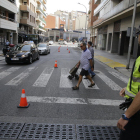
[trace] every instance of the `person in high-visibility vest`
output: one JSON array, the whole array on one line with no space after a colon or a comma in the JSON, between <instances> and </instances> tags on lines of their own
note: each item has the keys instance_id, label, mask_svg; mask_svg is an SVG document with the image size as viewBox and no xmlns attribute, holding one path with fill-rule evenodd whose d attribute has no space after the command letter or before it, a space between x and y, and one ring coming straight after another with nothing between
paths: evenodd
<instances>
[{"instance_id":1,"label":"person in high-visibility vest","mask_svg":"<svg viewBox=\"0 0 140 140\"><path fill-rule=\"evenodd\" d=\"M118 140L140 140L140 56L139 56L134 63L132 71L131 76L129 79L129 81L126 88L122 89L120 92L120 96L125 97L126 99L126 101L120 105L120 108L127 110L125 112L119 120L117 124L117 126L120 130L121 129L120 135L120 139ZM137 31L138 42L139 48L140 46L140 29L138 33Z\"/></svg>"}]
</instances>

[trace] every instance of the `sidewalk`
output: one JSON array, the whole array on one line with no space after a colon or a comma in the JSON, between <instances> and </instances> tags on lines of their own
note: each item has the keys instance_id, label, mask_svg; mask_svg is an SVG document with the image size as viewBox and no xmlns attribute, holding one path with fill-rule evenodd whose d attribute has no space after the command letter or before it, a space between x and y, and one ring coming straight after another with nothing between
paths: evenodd
<instances>
[{"instance_id":1,"label":"sidewalk","mask_svg":"<svg viewBox=\"0 0 140 140\"><path fill-rule=\"evenodd\" d=\"M117 70L128 77L130 77L132 68L133 66L133 62L134 64L135 59L131 59L130 64L130 69L127 70L126 68L127 60L127 55L121 56L117 55L119 54L110 53L106 52L106 51L94 49L95 51L95 59L96 59L107 65L112 68Z\"/></svg>"}]
</instances>

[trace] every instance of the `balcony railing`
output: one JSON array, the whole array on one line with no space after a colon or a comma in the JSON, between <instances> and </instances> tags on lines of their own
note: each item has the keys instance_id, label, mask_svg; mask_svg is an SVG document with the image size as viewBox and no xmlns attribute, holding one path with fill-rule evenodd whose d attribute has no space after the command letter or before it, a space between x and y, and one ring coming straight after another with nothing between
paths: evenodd
<instances>
[{"instance_id":1,"label":"balcony railing","mask_svg":"<svg viewBox=\"0 0 140 140\"><path fill-rule=\"evenodd\" d=\"M2 15L0 13L0 18L7 20L12 22L17 23L17 21L14 21L16 20Z\"/></svg>"},{"instance_id":2,"label":"balcony railing","mask_svg":"<svg viewBox=\"0 0 140 140\"><path fill-rule=\"evenodd\" d=\"M43 10L39 7L37 7L37 10L40 10L43 14L45 17L46 15Z\"/></svg>"},{"instance_id":3,"label":"balcony railing","mask_svg":"<svg viewBox=\"0 0 140 140\"><path fill-rule=\"evenodd\" d=\"M101 2L94 11L94 15L98 14L98 13L108 0L105 0Z\"/></svg>"},{"instance_id":4,"label":"balcony railing","mask_svg":"<svg viewBox=\"0 0 140 140\"><path fill-rule=\"evenodd\" d=\"M45 28L40 25L39 24L39 28L45 30L46 32L46 28Z\"/></svg>"},{"instance_id":5,"label":"balcony railing","mask_svg":"<svg viewBox=\"0 0 140 140\"><path fill-rule=\"evenodd\" d=\"M106 20L114 16L115 15L116 15L121 12L131 7L132 5L132 0L124 0L117 5L111 10L107 13L94 22L93 21L93 26L95 26L99 24L105 20ZM140 2L140 0L137 1Z\"/></svg>"}]
</instances>

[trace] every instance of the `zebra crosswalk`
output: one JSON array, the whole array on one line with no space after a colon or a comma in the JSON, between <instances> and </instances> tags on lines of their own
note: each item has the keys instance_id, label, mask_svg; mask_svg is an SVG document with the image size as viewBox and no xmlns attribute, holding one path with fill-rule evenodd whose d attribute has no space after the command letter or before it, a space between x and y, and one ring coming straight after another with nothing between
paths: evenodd
<instances>
[{"instance_id":1,"label":"zebra crosswalk","mask_svg":"<svg viewBox=\"0 0 140 140\"><path fill-rule=\"evenodd\" d=\"M19 74L17 76L15 72L16 72L22 68L20 67L12 67L2 71L3 67L0 67L1 72L0 73L0 78L1 82L4 78L6 78L12 74L16 75L16 76L11 79L6 83L3 85L8 86L17 86L26 81L25 79L30 78L30 75L35 72L35 70L39 67L30 67L26 69ZM101 82L104 82L106 86L110 88L112 90L116 91L120 91L122 87L119 84L112 80L116 79L119 80L125 84L127 84L128 80L128 78L117 72L113 71L108 71L108 73L107 75L102 72L97 70L96 71L96 75L97 75L95 79L98 79L103 81ZM35 77L33 82L32 79L30 79L31 83L30 81L32 87L38 87L40 88L47 87L47 86L50 81L51 76L55 73L55 72L54 68L46 67L43 70L42 68L41 74L39 74L36 78L35 80ZM73 85L73 80L70 80L67 78L69 74L69 68L61 68L61 72L60 77L58 82L59 88L71 88ZM100 90L100 86L98 82L96 83L96 80L94 81L96 84L95 86L91 88L88 87L90 84L89 80L85 79L82 80L84 81L82 81L85 88L85 89L96 90ZM114 76L115 77L111 79L110 76L112 76ZM78 75L80 72L80 68L78 71Z\"/></svg>"}]
</instances>

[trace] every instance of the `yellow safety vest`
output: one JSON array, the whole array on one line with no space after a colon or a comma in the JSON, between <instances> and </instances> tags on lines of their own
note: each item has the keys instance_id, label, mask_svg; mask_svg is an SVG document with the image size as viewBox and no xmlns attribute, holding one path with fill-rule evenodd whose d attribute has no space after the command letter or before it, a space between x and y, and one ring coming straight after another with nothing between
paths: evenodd
<instances>
[{"instance_id":1,"label":"yellow safety vest","mask_svg":"<svg viewBox=\"0 0 140 140\"><path fill-rule=\"evenodd\" d=\"M134 98L136 95L140 90L140 57L138 57L135 62L133 66L132 73L131 72L131 77L129 79L129 83L128 81L127 87L125 93L125 97L128 98Z\"/></svg>"}]
</instances>

